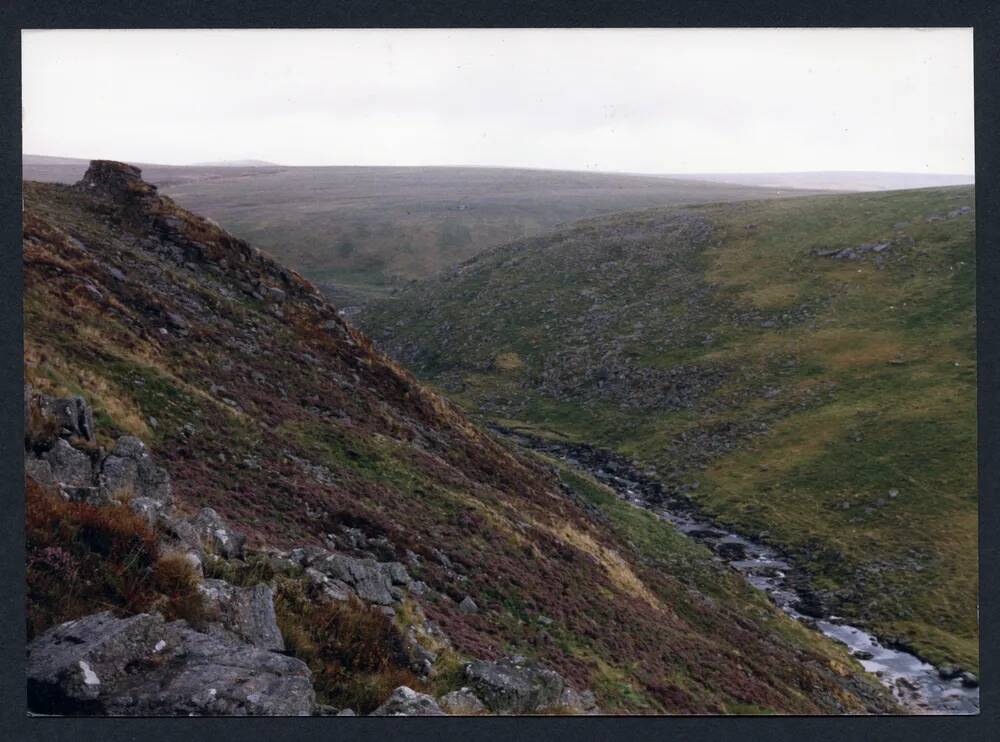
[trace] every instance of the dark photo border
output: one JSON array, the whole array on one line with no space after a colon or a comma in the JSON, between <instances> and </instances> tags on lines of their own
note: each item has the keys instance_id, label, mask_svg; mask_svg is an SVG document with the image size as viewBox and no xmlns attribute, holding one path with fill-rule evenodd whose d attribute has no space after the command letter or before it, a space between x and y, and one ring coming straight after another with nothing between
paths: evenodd
<instances>
[{"instance_id":1,"label":"dark photo border","mask_svg":"<svg viewBox=\"0 0 1000 742\"><path fill-rule=\"evenodd\" d=\"M1000 79L1000 4L995 0L846 0L836 3L808 0L673 0L551 0L547 2L480 0L437 0L433 2L285 0L64 0L0 0L0 83L4 105L0 114L0 365L0 544L0 637L1 737L12 740L211 740L219 742L258 740L384 740L398 737L417 742L446 739L495 740L691 740L837 740L975 741L1000 739L1000 580L992 570L1000 561L1000 505L997 501L1000 460L997 389L1000 385L1000 255L1000 186L998 83ZM963 717L760 717L356 718L152 719L30 718L25 715L24 537L22 395L22 358L20 30L35 28L95 28L552 27L973 27L975 51L979 486L980 524L981 714Z\"/></svg>"}]
</instances>

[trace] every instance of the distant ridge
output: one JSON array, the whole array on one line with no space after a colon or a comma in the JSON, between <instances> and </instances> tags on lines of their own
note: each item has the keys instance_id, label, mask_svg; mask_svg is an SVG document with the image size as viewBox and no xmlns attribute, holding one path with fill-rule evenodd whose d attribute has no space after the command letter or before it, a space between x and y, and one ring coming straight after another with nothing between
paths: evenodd
<instances>
[{"instance_id":1,"label":"distant ridge","mask_svg":"<svg viewBox=\"0 0 1000 742\"><path fill-rule=\"evenodd\" d=\"M738 185L779 188L811 189L853 192L899 190L974 184L974 176L962 174L935 174L868 171L811 171L807 172L664 174L665 178L705 181Z\"/></svg>"},{"instance_id":2,"label":"distant ridge","mask_svg":"<svg viewBox=\"0 0 1000 742\"><path fill-rule=\"evenodd\" d=\"M227 160L200 162L192 163L191 166L196 167L280 167L279 163L255 159L241 159L239 160Z\"/></svg>"}]
</instances>

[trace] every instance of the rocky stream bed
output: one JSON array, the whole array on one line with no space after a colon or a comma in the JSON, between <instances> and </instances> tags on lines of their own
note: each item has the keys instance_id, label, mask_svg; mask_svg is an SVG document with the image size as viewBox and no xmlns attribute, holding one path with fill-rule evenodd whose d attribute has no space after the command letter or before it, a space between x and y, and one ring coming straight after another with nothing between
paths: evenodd
<instances>
[{"instance_id":1,"label":"rocky stream bed","mask_svg":"<svg viewBox=\"0 0 1000 742\"><path fill-rule=\"evenodd\" d=\"M845 645L864 668L888 687L901 705L914 713L937 714L975 714L979 712L978 678L955 668L936 667L903 648L889 645L864 629L849 623L847 618L831 614L810 590L808 576L777 548L750 539L719 525L703 514L691 500L668 494L661 482L645 474L625 457L591 446L550 441L498 426L490 426L495 432L519 445L560 459L590 474L615 491L620 498L636 506L651 510L682 533L706 545L731 567L741 573L750 584L764 591L777 606L790 616L831 639Z\"/></svg>"}]
</instances>

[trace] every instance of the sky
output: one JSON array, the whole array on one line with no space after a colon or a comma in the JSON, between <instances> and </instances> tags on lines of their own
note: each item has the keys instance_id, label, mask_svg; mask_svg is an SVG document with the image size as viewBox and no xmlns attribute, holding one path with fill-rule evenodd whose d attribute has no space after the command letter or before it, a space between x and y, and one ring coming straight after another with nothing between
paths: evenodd
<instances>
[{"instance_id":1,"label":"sky","mask_svg":"<svg viewBox=\"0 0 1000 742\"><path fill-rule=\"evenodd\" d=\"M169 164L256 158L288 165L472 165L645 173L778 172L849 170L971 174L974 170L972 29L756 29L372 30L60 30L22 32L23 153Z\"/></svg>"}]
</instances>

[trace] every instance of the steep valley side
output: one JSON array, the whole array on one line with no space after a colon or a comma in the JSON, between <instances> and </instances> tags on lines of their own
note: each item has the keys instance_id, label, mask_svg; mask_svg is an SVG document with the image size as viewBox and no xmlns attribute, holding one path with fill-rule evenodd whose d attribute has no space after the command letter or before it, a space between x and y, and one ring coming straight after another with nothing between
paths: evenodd
<instances>
[{"instance_id":1,"label":"steep valley side","mask_svg":"<svg viewBox=\"0 0 1000 742\"><path fill-rule=\"evenodd\" d=\"M592 478L562 479L558 469L497 439L374 347L368 337L344 322L316 287L265 254L158 193L133 167L98 160L76 186L24 182L25 444L28 533L29 692L35 711L46 713L178 714L273 713L557 713L886 713L899 708L851 654L789 619L711 553L652 516L615 499L590 497ZM525 689L512 703L496 690L506 677ZM216 696L191 687L206 677L223 690Z\"/></svg>"},{"instance_id":2,"label":"steep valley side","mask_svg":"<svg viewBox=\"0 0 1000 742\"><path fill-rule=\"evenodd\" d=\"M675 496L690 498L711 519L730 530L779 546L807 575L824 610L847 618L890 644L907 647L949 674L978 671L974 189L968 186L647 210L588 220L486 252L363 312L355 319L384 349L478 418L561 444L589 444L621 453Z\"/></svg>"}]
</instances>

